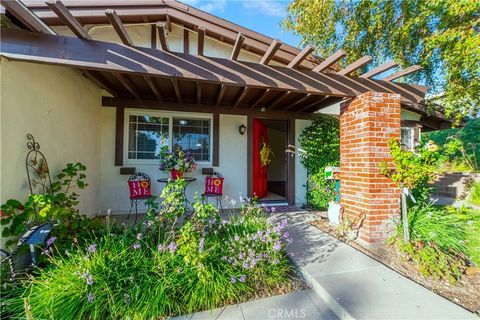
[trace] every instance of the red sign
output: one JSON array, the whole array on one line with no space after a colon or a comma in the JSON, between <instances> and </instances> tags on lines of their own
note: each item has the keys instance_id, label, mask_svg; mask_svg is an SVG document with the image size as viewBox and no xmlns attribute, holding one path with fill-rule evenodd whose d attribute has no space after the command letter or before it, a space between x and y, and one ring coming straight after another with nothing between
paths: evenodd
<instances>
[{"instance_id":1,"label":"red sign","mask_svg":"<svg viewBox=\"0 0 480 320\"><path fill-rule=\"evenodd\" d=\"M128 181L130 192L130 197L131 199L140 198L150 197L151 196L150 185L150 181L144 180L142 181Z\"/></svg>"},{"instance_id":2,"label":"red sign","mask_svg":"<svg viewBox=\"0 0 480 320\"><path fill-rule=\"evenodd\" d=\"M222 195L223 193L223 182L224 178L210 177L206 177L205 184L205 194L214 195Z\"/></svg>"}]
</instances>

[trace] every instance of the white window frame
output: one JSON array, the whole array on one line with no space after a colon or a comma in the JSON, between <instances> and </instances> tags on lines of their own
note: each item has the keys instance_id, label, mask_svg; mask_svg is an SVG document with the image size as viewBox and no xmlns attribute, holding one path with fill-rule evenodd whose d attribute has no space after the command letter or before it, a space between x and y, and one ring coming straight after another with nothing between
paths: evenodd
<instances>
[{"instance_id":1,"label":"white window frame","mask_svg":"<svg viewBox=\"0 0 480 320\"><path fill-rule=\"evenodd\" d=\"M160 165L160 159L128 159L129 146L128 142L129 136L129 119L130 115L143 116L160 117L169 118L169 132L168 130L169 138L167 144L171 152L173 137L173 117L180 117L188 119L195 119L210 120L210 129L209 131L210 139L209 161L195 161L200 165L212 166L213 150L213 114L209 113L195 113L189 112L169 111L146 109L125 109L124 114L124 132L123 143L124 147L123 154L124 164L133 165Z\"/></svg>"},{"instance_id":2,"label":"white window frame","mask_svg":"<svg viewBox=\"0 0 480 320\"><path fill-rule=\"evenodd\" d=\"M406 142L405 144L401 139L400 143L402 147L404 147L409 151L414 151L416 146L415 145L415 127L402 126L401 129L401 130L405 130L407 129L411 131L410 138L410 144L411 148L407 148Z\"/></svg>"}]
</instances>

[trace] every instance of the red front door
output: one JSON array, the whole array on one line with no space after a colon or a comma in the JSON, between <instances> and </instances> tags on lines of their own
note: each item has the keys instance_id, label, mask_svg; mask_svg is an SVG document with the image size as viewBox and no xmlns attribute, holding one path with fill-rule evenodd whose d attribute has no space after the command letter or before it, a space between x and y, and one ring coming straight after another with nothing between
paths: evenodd
<instances>
[{"instance_id":1,"label":"red front door","mask_svg":"<svg viewBox=\"0 0 480 320\"><path fill-rule=\"evenodd\" d=\"M267 166L261 166L260 159L260 151L264 143L268 143L267 129L260 119L253 119L253 192L256 197L261 198L267 196Z\"/></svg>"}]
</instances>

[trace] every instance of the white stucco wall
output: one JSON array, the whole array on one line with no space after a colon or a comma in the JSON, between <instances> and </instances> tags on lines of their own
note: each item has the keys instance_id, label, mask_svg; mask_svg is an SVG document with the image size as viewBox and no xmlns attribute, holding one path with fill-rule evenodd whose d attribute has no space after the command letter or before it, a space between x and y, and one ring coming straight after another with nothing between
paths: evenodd
<instances>
[{"instance_id":1,"label":"white stucco wall","mask_svg":"<svg viewBox=\"0 0 480 320\"><path fill-rule=\"evenodd\" d=\"M306 192L305 183L307 180L307 173L305 168L302 164L299 150L300 146L299 140L300 136L305 128L311 124L311 120L301 120L297 119L295 122L295 136L297 152L295 154L295 203L298 207L306 202Z\"/></svg>"},{"instance_id":2,"label":"white stucco wall","mask_svg":"<svg viewBox=\"0 0 480 320\"><path fill-rule=\"evenodd\" d=\"M101 90L94 84L85 78L77 71L67 68L9 61L2 58L0 64L1 81L0 112L0 148L1 152L0 175L0 204L11 198L25 200L29 192L26 175L25 164L27 133L31 133L41 145L41 151L45 154L50 168L52 179L67 163L83 162L87 167L87 181L89 185L85 190L79 191L80 197L79 209L86 214L94 213L98 204L98 194L100 187L100 140Z\"/></svg>"}]
</instances>

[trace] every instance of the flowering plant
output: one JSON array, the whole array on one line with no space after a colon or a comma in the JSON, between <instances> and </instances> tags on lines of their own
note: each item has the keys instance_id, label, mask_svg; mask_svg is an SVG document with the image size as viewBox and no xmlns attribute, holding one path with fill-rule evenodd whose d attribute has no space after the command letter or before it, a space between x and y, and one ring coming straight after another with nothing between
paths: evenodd
<instances>
[{"instance_id":1,"label":"flowering plant","mask_svg":"<svg viewBox=\"0 0 480 320\"><path fill-rule=\"evenodd\" d=\"M195 170L197 166L193 155L189 152L184 152L178 148L173 152L169 150L167 145L163 145L160 151L160 170L167 172L175 169L176 170L181 173L186 173L191 172Z\"/></svg>"}]
</instances>

